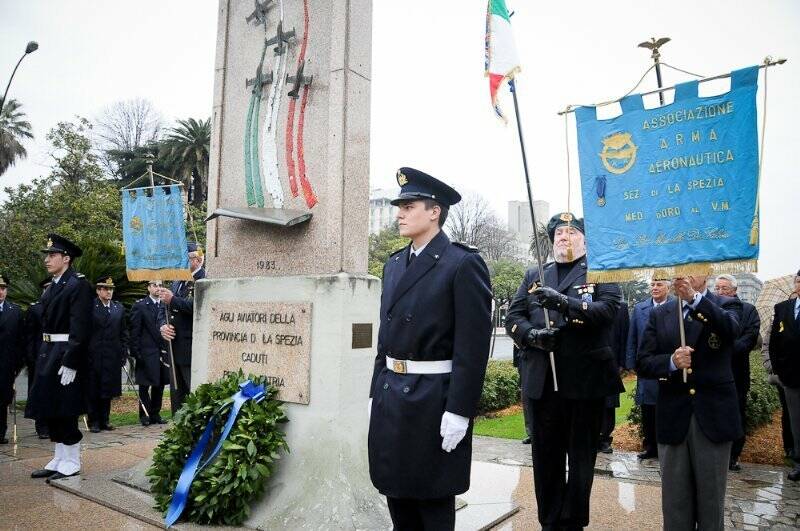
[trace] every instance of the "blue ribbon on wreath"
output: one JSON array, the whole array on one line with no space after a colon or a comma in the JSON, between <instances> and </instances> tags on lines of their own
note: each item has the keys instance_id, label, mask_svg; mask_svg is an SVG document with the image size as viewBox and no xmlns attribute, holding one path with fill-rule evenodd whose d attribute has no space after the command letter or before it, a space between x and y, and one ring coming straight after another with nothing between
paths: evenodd
<instances>
[{"instance_id":1,"label":"blue ribbon on wreath","mask_svg":"<svg viewBox=\"0 0 800 531\"><path fill-rule=\"evenodd\" d=\"M165 519L165 523L168 528L178 520L186 506L191 485L195 477L217 456L229 434L242 406L250 399L258 403L266 397L265 386L257 385L248 380L239 385L239 391L232 396L232 406L222 432L215 446L201 464L201 460L212 437L216 419L228 404L224 405L212 415L203 433L187 459L176 486Z\"/></svg>"}]
</instances>

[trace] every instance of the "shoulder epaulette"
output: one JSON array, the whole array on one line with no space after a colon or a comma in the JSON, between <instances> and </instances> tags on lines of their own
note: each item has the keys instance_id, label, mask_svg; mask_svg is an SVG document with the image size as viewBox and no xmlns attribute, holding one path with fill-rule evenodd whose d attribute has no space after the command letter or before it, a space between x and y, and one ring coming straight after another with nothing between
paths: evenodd
<instances>
[{"instance_id":1,"label":"shoulder epaulette","mask_svg":"<svg viewBox=\"0 0 800 531\"><path fill-rule=\"evenodd\" d=\"M452 244L461 248L469 252L475 253L479 252L478 248L462 242L452 242Z\"/></svg>"},{"instance_id":2,"label":"shoulder epaulette","mask_svg":"<svg viewBox=\"0 0 800 531\"><path fill-rule=\"evenodd\" d=\"M85 275L81 273L76 273L76 277L81 278L85 278Z\"/></svg>"}]
</instances>

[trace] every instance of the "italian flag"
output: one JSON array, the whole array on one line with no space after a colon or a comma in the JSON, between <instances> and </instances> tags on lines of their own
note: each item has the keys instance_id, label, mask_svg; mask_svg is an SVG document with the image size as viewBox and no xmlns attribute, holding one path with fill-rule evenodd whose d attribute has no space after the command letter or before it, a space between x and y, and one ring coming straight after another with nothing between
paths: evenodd
<instances>
[{"instance_id":1,"label":"italian flag","mask_svg":"<svg viewBox=\"0 0 800 531\"><path fill-rule=\"evenodd\" d=\"M504 81L511 80L520 69L518 58L511 28L509 15L505 0L489 0L487 10L485 46L485 73L489 78L490 93L495 112L500 119L506 120L498 105L497 98L499 88Z\"/></svg>"}]
</instances>

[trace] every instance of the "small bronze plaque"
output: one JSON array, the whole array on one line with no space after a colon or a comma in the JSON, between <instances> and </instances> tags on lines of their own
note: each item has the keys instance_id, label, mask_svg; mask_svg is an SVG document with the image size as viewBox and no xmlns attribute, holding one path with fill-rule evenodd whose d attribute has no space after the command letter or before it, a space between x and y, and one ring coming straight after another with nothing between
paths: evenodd
<instances>
[{"instance_id":1,"label":"small bronze plaque","mask_svg":"<svg viewBox=\"0 0 800 531\"><path fill-rule=\"evenodd\" d=\"M372 333L373 327L372 323L352 323L352 349L371 348L372 346Z\"/></svg>"}]
</instances>

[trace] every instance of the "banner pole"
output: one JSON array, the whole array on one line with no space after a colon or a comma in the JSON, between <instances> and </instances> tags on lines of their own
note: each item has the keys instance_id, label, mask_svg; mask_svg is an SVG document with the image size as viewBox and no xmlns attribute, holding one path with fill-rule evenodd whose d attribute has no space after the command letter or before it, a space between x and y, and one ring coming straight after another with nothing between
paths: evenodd
<instances>
[{"instance_id":1,"label":"banner pole","mask_svg":"<svg viewBox=\"0 0 800 531\"><path fill-rule=\"evenodd\" d=\"M530 181L525 147L516 90L515 79L509 80L509 87L513 97L514 107L523 164L524 170L529 207L533 228L534 244L536 255L539 278L539 282L544 286L544 277L542 257L539 240L538 226L533 205L532 192ZM558 386L554 358L554 354L551 350L549 357L554 387L554 391L558 392ZM551 329L549 313L548 308L543 308L546 329Z\"/></svg>"}]
</instances>

